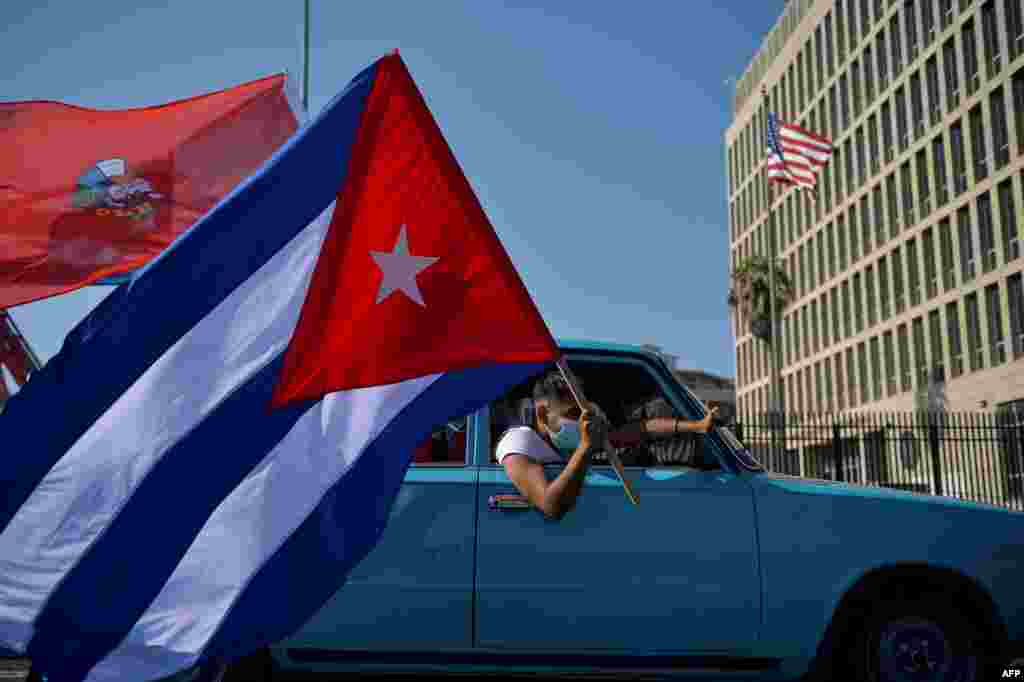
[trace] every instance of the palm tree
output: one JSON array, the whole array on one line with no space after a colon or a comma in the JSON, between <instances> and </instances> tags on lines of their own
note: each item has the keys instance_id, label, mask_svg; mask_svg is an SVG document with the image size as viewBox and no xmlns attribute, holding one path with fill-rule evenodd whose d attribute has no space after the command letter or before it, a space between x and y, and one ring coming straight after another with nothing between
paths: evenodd
<instances>
[{"instance_id":1,"label":"palm tree","mask_svg":"<svg viewBox=\"0 0 1024 682\"><path fill-rule=\"evenodd\" d=\"M771 337L771 329L769 312L770 290L770 259L760 256L753 256L745 259L738 264L731 276L732 283L727 301L731 307L738 309L742 320L749 320L753 335L770 343ZM795 299L795 289L791 279L780 262L776 261L774 271L775 301L776 317Z\"/></svg>"}]
</instances>

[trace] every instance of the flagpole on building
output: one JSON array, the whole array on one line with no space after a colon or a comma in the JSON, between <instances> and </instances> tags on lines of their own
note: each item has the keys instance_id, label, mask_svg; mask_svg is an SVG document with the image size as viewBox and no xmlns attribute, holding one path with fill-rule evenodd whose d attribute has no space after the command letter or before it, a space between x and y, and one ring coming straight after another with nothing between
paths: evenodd
<instances>
[{"instance_id":1,"label":"flagpole on building","mask_svg":"<svg viewBox=\"0 0 1024 682\"><path fill-rule=\"evenodd\" d=\"M768 179L767 161L765 167L765 179L767 186L769 215L768 216L768 245L769 313L770 347L771 364L769 416L772 436L773 455L779 445L778 426L784 413L783 396L779 382L779 338L776 321L776 304L775 271L777 259L776 248L776 224L772 184ZM766 121L772 112L766 87L762 84L763 104L766 108Z\"/></svg>"},{"instance_id":2,"label":"flagpole on building","mask_svg":"<svg viewBox=\"0 0 1024 682\"><path fill-rule=\"evenodd\" d=\"M310 60L309 56L310 48L310 0L305 0L304 5L304 39L303 62L303 74L302 103L304 112L308 117L309 109L309 74Z\"/></svg>"}]
</instances>

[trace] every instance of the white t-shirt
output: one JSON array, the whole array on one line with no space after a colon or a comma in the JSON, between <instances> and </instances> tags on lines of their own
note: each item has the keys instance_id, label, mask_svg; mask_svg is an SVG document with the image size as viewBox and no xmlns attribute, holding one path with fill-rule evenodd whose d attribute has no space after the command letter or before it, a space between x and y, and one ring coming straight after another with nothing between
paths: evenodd
<instances>
[{"instance_id":1,"label":"white t-shirt","mask_svg":"<svg viewBox=\"0 0 1024 682\"><path fill-rule=\"evenodd\" d=\"M559 464L567 461L559 452L554 449L533 429L527 426L509 428L498 441L495 454L498 463L500 464L505 456L512 453L524 455L542 464Z\"/></svg>"}]
</instances>

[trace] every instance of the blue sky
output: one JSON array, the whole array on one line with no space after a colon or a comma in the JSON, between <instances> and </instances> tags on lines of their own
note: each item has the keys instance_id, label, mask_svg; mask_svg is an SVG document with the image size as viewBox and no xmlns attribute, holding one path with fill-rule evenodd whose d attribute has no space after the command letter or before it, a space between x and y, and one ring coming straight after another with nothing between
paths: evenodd
<instances>
[{"instance_id":1,"label":"blue sky","mask_svg":"<svg viewBox=\"0 0 1024 682\"><path fill-rule=\"evenodd\" d=\"M632 3L405 2L341 3L313 0L310 109L315 112L372 60L398 47L550 329L556 336L659 345L680 357L679 365L734 376L733 342L725 300L728 283L728 228L723 136L729 122L733 84L783 7L782 0ZM286 69L301 74L302 3L195 0L120 3L38 2L7 0L0 52L7 64L1 100L51 99L101 109L151 105L213 91ZM65 334L112 289L92 286L75 293L13 309L13 316L43 361L57 352Z\"/></svg>"}]
</instances>

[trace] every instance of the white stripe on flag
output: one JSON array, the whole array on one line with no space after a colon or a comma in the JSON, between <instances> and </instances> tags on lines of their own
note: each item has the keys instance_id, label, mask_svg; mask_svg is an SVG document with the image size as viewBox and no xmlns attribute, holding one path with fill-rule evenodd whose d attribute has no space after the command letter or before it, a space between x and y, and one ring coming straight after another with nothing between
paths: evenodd
<instances>
[{"instance_id":1,"label":"white stripe on flag","mask_svg":"<svg viewBox=\"0 0 1024 682\"><path fill-rule=\"evenodd\" d=\"M799 131L785 126L780 133L781 138L788 139L801 144L810 150L822 153L827 155L831 150L830 146L808 136Z\"/></svg>"},{"instance_id":2,"label":"white stripe on flag","mask_svg":"<svg viewBox=\"0 0 1024 682\"><path fill-rule=\"evenodd\" d=\"M436 374L398 383L330 394L301 417L288 434L224 501L211 516L153 603L114 652L93 668L86 682L105 682L124 679L151 680L191 666L255 574L315 508L326 492L338 482L390 421L442 375Z\"/></svg>"},{"instance_id":3,"label":"white stripe on flag","mask_svg":"<svg viewBox=\"0 0 1024 682\"><path fill-rule=\"evenodd\" d=\"M284 350L294 330L333 210L334 203L297 235L162 356L102 415L43 478L0 536L0 632L17 634L2 643L21 653L34 632L33 625L50 596L114 519L161 457L243 383Z\"/></svg>"}]
</instances>

